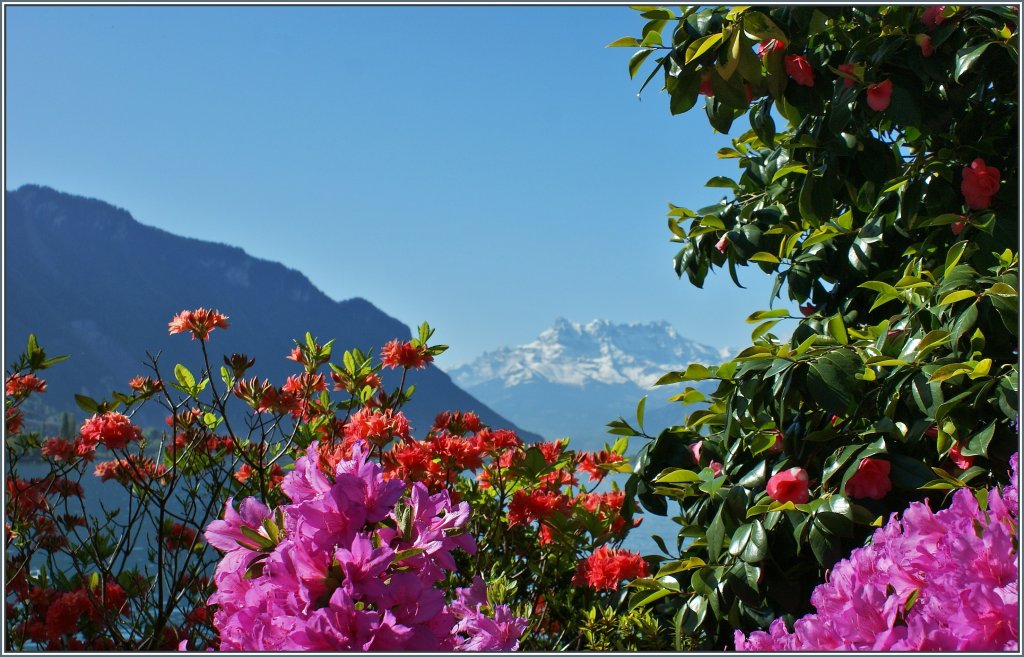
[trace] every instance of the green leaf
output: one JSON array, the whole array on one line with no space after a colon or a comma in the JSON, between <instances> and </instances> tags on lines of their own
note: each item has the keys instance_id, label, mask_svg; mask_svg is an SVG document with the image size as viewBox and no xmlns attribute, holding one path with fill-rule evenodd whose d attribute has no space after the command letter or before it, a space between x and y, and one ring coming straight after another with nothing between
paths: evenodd
<instances>
[{"instance_id":1,"label":"green leaf","mask_svg":"<svg viewBox=\"0 0 1024 657\"><path fill-rule=\"evenodd\" d=\"M747 258L748 261L757 262L761 262L771 264L778 264L781 262L779 258L773 254L764 251L760 251Z\"/></svg>"},{"instance_id":2,"label":"green leaf","mask_svg":"<svg viewBox=\"0 0 1024 657\"><path fill-rule=\"evenodd\" d=\"M953 268L957 265L962 257L968 245L968 241L962 241L953 245L948 251L944 268L944 276L948 276Z\"/></svg>"},{"instance_id":3,"label":"green leaf","mask_svg":"<svg viewBox=\"0 0 1024 657\"><path fill-rule=\"evenodd\" d=\"M744 31L753 38L759 41L774 39L787 42L788 44L789 39L781 29L769 18L764 14L759 11L749 10L742 15L742 23Z\"/></svg>"},{"instance_id":4,"label":"green leaf","mask_svg":"<svg viewBox=\"0 0 1024 657\"><path fill-rule=\"evenodd\" d=\"M790 164L779 168L773 176L771 182L775 182L779 179L791 173L806 174L808 170L806 164L797 163L795 164Z\"/></svg>"},{"instance_id":5,"label":"green leaf","mask_svg":"<svg viewBox=\"0 0 1024 657\"><path fill-rule=\"evenodd\" d=\"M775 309L773 310L762 310L756 311L746 318L746 323L756 323L765 319L788 317L789 313L788 309Z\"/></svg>"},{"instance_id":6,"label":"green leaf","mask_svg":"<svg viewBox=\"0 0 1024 657\"><path fill-rule=\"evenodd\" d=\"M174 374L177 381L181 386L190 390L195 387L195 379L190 370L181 363L175 365L174 370Z\"/></svg>"},{"instance_id":7,"label":"green leaf","mask_svg":"<svg viewBox=\"0 0 1024 657\"><path fill-rule=\"evenodd\" d=\"M622 37L606 45L607 48L616 47L640 47L640 41L634 37Z\"/></svg>"},{"instance_id":8,"label":"green leaf","mask_svg":"<svg viewBox=\"0 0 1024 657\"><path fill-rule=\"evenodd\" d=\"M722 514L725 505L721 505L718 510L706 533L706 537L709 557L713 562L718 561L724 540L725 530Z\"/></svg>"},{"instance_id":9,"label":"green leaf","mask_svg":"<svg viewBox=\"0 0 1024 657\"><path fill-rule=\"evenodd\" d=\"M687 48L685 55L684 61L687 65L713 48L717 47L723 40L723 33L714 33L693 41Z\"/></svg>"},{"instance_id":10,"label":"green leaf","mask_svg":"<svg viewBox=\"0 0 1024 657\"><path fill-rule=\"evenodd\" d=\"M955 82L959 82L961 76L969 70L977 61L982 54L993 42L987 42L972 48L963 48L957 52L953 78Z\"/></svg>"},{"instance_id":11,"label":"green leaf","mask_svg":"<svg viewBox=\"0 0 1024 657\"><path fill-rule=\"evenodd\" d=\"M840 314L836 314L829 319L827 323L827 329L829 333L839 344L846 345L849 341L847 331L841 315Z\"/></svg>"},{"instance_id":12,"label":"green leaf","mask_svg":"<svg viewBox=\"0 0 1024 657\"><path fill-rule=\"evenodd\" d=\"M655 478L655 483L694 483L702 481L697 473L690 470L678 468L668 468Z\"/></svg>"},{"instance_id":13,"label":"green leaf","mask_svg":"<svg viewBox=\"0 0 1024 657\"><path fill-rule=\"evenodd\" d=\"M79 394L75 394L74 397L76 404L86 412L95 414L99 412L99 406L98 402L90 397Z\"/></svg>"},{"instance_id":14,"label":"green leaf","mask_svg":"<svg viewBox=\"0 0 1024 657\"><path fill-rule=\"evenodd\" d=\"M863 368L859 357L845 350L831 350L810 364L807 376L808 387L815 400L824 408L834 414L842 415L852 404L857 393L861 386L855 377Z\"/></svg>"},{"instance_id":15,"label":"green leaf","mask_svg":"<svg viewBox=\"0 0 1024 657\"><path fill-rule=\"evenodd\" d=\"M1018 291L1011 286L1004 283L997 282L984 291L986 295L992 295L1002 297L1014 297L1018 296Z\"/></svg>"},{"instance_id":16,"label":"green leaf","mask_svg":"<svg viewBox=\"0 0 1024 657\"><path fill-rule=\"evenodd\" d=\"M652 48L643 48L632 55L629 61L628 66L629 75L631 79L634 78L639 69L654 49Z\"/></svg>"},{"instance_id":17,"label":"green leaf","mask_svg":"<svg viewBox=\"0 0 1024 657\"><path fill-rule=\"evenodd\" d=\"M645 394L639 401L636 410L636 416L639 428L643 429L644 422L644 418L645 406L647 397Z\"/></svg>"},{"instance_id":18,"label":"green leaf","mask_svg":"<svg viewBox=\"0 0 1024 657\"><path fill-rule=\"evenodd\" d=\"M729 188L735 190L740 189L736 182L729 178L724 176L715 176L708 180L705 184L706 187L719 188Z\"/></svg>"},{"instance_id":19,"label":"green leaf","mask_svg":"<svg viewBox=\"0 0 1024 657\"><path fill-rule=\"evenodd\" d=\"M950 292L943 296L936 306L941 306L950 304L970 298L975 298L977 295L973 290L957 290L956 291Z\"/></svg>"}]
</instances>

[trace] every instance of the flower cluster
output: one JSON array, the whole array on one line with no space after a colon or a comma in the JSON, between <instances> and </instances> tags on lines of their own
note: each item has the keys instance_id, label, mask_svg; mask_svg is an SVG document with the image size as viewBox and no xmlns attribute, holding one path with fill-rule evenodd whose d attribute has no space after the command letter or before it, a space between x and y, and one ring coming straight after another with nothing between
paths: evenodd
<instances>
[{"instance_id":1,"label":"flower cluster","mask_svg":"<svg viewBox=\"0 0 1024 657\"><path fill-rule=\"evenodd\" d=\"M649 572L646 561L638 554L626 550L622 550L605 547L600 547L578 565L577 571L573 579L573 584L579 586L586 585L596 590L608 589L616 590L622 580L648 576Z\"/></svg>"},{"instance_id":2,"label":"flower cluster","mask_svg":"<svg viewBox=\"0 0 1024 657\"><path fill-rule=\"evenodd\" d=\"M191 332L193 340L206 340L210 332L216 328L226 329L229 325L228 317L216 310L208 310L204 308L199 308L195 310L184 310L175 315L168 324L169 334Z\"/></svg>"},{"instance_id":3,"label":"flower cluster","mask_svg":"<svg viewBox=\"0 0 1024 657\"><path fill-rule=\"evenodd\" d=\"M82 443L87 446L94 446L102 444L111 449L123 449L131 442L140 440L142 436L141 430L136 426L132 424L130 419L121 413L110 412L95 415L84 422L80 430Z\"/></svg>"},{"instance_id":4,"label":"flower cluster","mask_svg":"<svg viewBox=\"0 0 1024 657\"><path fill-rule=\"evenodd\" d=\"M223 519L211 523L204 534L210 544L226 552L215 573L216 592L208 602L218 606L213 618L223 649L248 650L429 650L515 650L526 621L513 617L505 605L488 605L482 581L456 592L455 600L447 601L437 585L455 566L452 550L475 551L475 542L464 530L470 514L467 503L453 504L446 490L432 495L422 483L414 484L407 495L402 481L385 479L381 466L368 459L367 445L357 441L349 458L339 460L332 472L324 473L316 444L311 445L282 483L282 489L292 502L273 511L252 498L245 500L237 513L229 499Z\"/></svg>"},{"instance_id":5,"label":"flower cluster","mask_svg":"<svg viewBox=\"0 0 1024 657\"><path fill-rule=\"evenodd\" d=\"M949 508L935 513L924 503L913 503L899 520L895 514L885 526L876 531L871 544L856 551L835 566L828 581L815 589L811 599L817 611L796 621L791 632L782 618L774 621L767 632L753 632L748 639L740 630L734 634L737 651L808 651L859 650L890 651L967 651L1018 650L1019 595L1018 590L1018 455L1011 457L1012 483L1002 490L988 490L983 506L968 488L957 490Z\"/></svg>"}]
</instances>

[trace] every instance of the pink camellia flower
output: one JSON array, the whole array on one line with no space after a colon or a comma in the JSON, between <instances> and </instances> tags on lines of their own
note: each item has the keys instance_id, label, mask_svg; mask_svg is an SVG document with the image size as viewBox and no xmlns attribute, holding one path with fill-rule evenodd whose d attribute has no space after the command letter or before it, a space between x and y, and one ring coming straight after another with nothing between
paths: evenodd
<instances>
[{"instance_id":1,"label":"pink camellia flower","mask_svg":"<svg viewBox=\"0 0 1024 657\"><path fill-rule=\"evenodd\" d=\"M962 174L961 190L969 208L973 210L985 209L989 207L993 196L1000 188L999 178L1001 173L997 168L986 165L984 159L978 157L968 167L964 167Z\"/></svg>"},{"instance_id":2,"label":"pink camellia flower","mask_svg":"<svg viewBox=\"0 0 1024 657\"><path fill-rule=\"evenodd\" d=\"M808 483L809 479L805 469L798 467L794 467L787 470L782 471L771 477L767 485L767 493L773 499L780 502L793 502L797 504L807 503L809 499Z\"/></svg>"},{"instance_id":3,"label":"pink camellia flower","mask_svg":"<svg viewBox=\"0 0 1024 657\"><path fill-rule=\"evenodd\" d=\"M708 466L712 471L715 477L719 477L722 473L723 467L721 463L717 461L711 461Z\"/></svg>"},{"instance_id":4,"label":"pink camellia flower","mask_svg":"<svg viewBox=\"0 0 1024 657\"><path fill-rule=\"evenodd\" d=\"M847 482L844 490L847 496L857 498L867 498L881 501L892 488L890 477L891 463L886 460L870 458L864 458L860 463L855 473Z\"/></svg>"},{"instance_id":5,"label":"pink camellia flower","mask_svg":"<svg viewBox=\"0 0 1024 657\"><path fill-rule=\"evenodd\" d=\"M688 448L693 456L695 462L699 463L702 447L702 441L697 441L690 444Z\"/></svg>"},{"instance_id":6,"label":"pink camellia flower","mask_svg":"<svg viewBox=\"0 0 1024 657\"><path fill-rule=\"evenodd\" d=\"M791 78L798 84L810 87L814 87L814 72L810 64L804 56L800 55L788 55L784 57L784 64L787 75Z\"/></svg>"},{"instance_id":7,"label":"pink camellia flower","mask_svg":"<svg viewBox=\"0 0 1024 657\"><path fill-rule=\"evenodd\" d=\"M926 30L931 31L933 30L945 20L943 13L945 9L945 6L931 6L926 8L921 17L921 21L925 26Z\"/></svg>"},{"instance_id":8,"label":"pink camellia flower","mask_svg":"<svg viewBox=\"0 0 1024 657\"><path fill-rule=\"evenodd\" d=\"M774 433L775 437L774 443L769 447L767 451L773 454L777 454L782 452L784 448L784 433L780 430L776 429Z\"/></svg>"},{"instance_id":9,"label":"pink camellia flower","mask_svg":"<svg viewBox=\"0 0 1024 657\"><path fill-rule=\"evenodd\" d=\"M881 112L888 108L891 100L892 88L892 84L891 80L886 80L876 84L869 85L867 89L867 104L875 111Z\"/></svg>"},{"instance_id":10,"label":"pink camellia flower","mask_svg":"<svg viewBox=\"0 0 1024 657\"><path fill-rule=\"evenodd\" d=\"M934 50L931 38L929 35L923 34L915 35L915 42L919 47L923 56L927 58L933 54Z\"/></svg>"},{"instance_id":11,"label":"pink camellia flower","mask_svg":"<svg viewBox=\"0 0 1024 657\"><path fill-rule=\"evenodd\" d=\"M845 64L839 64L837 68L840 72L844 74L844 86L851 89L856 83L856 65L847 63Z\"/></svg>"},{"instance_id":12,"label":"pink camellia flower","mask_svg":"<svg viewBox=\"0 0 1024 657\"><path fill-rule=\"evenodd\" d=\"M725 253L729 246L729 240L727 235L725 235L715 244L715 248L721 253Z\"/></svg>"}]
</instances>

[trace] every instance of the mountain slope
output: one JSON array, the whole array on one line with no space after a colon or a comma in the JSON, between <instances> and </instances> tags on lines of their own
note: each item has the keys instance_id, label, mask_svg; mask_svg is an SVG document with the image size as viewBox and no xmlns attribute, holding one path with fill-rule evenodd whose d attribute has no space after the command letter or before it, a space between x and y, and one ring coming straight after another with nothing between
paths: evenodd
<instances>
[{"instance_id":1,"label":"mountain slope","mask_svg":"<svg viewBox=\"0 0 1024 657\"><path fill-rule=\"evenodd\" d=\"M175 363L182 362L197 373L200 367L199 345L184 336L167 334L167 321L180 310L200 307L215 308L230 316L231 328L211 334L208 346L215 369L221 362L220 355L241 351L256 359L255 372L280 386L299 366L285 359L294 343L309 331L322 342L334 338L338 348L377 349L391 338L409 339L410 329L361 298L332 301L303 275L280 264L251 257L240 248L183 237L136 222L128 212L101 201L64 194L45 187L27 185L5 194L5 247L4 332L7 364L24 348L28 333L35 333L49 355L68 354L73 357L45 373L49 386L43 397L51 407L71 410L74 393L107 398L112 390L124 391L133 375L150 373L145 364L147 351L160 354L161 373L168 377ZM440 410L475 410L490 425L515 428L511 423L452 383L451 378L435 367L410 373L409 381L418 388L407 410L414 429L422 435ZM155 424L161 418L154 410L143 418Z\"/></svg>"},{"instance_id":2,"label":"mountain slope","mask_svg":"<svg viewBox=\"0 0 1024 657\"><path fill-rule=\"evenodd\" d=\"M638 399L648 394L645 425L650 433L680 421L682 408L665 400L680 391L680 385L652 389L654 382L667 371L684 369L691 362L718 363L725 352L681 337L667 321L644 324L614 324L605 320L597 320L584 324L559 319L532 342L514 347L503 347L482 355L473 362L451 370L452 378L461 386L503 414L546 437L569 436L586 448L596 448L609 438L605 430L605 423L622 416L633 423Z\"/></svg>"}]
</instances>

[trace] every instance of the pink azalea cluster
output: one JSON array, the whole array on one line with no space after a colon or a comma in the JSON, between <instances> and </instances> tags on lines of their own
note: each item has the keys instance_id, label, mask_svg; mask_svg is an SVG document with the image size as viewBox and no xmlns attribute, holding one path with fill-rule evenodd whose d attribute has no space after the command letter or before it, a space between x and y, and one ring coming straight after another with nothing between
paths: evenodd
<instances>
[{"instance_id":1,"label":"pink azalea cluster","mask_svg":"<svg viewBox=\"0 0 1024 657\"><path fill-rule=\"evenodd\" d=\"M737 651L827 651L840 650L905 651L1018 651L1019 596L1018 591L1018 455L1011 457L1012 483L1002 490L988 490L986 510L968 488L956 491L950 508L935 513L924 503L913 503L898 520L896 515L874 534L871 544L854 552L834 568L828 581L815 589L811 599L817 611L796 621L790 633L782 619L775 620L766 632L753 632L748 639L739 629L734 636Z\"/></svg>"},{"instance_id":2,"label":"pink azalea cluster","mask_svg":"<svg viewBox=\"0 0 1024 657\"><path fill-rule=\"evenodd\" d=\"M472 587L456 590L455 600L447 601L437 584L457 567L451 550L475 551L475 542L464 530L469 518L468 503L453 504L446 490L432 495L422 483L415 483L407 495L401 480L385 480L380 464L368 460L366 444L356 442L350 459L339 460L330 479L320 467L316 444L312 445L280 485L292 502L273 511L252 497L243 501L238 512L228 499L223 519L212 522L204 533L209 544L226 552L215 572L216 591L208 603L218 606L213 619L223 650L268 651L366 651L515 650L527 622L513 616L506 605L488 605L483 581L477 578Z\"/></svg>"}]
</instances>

